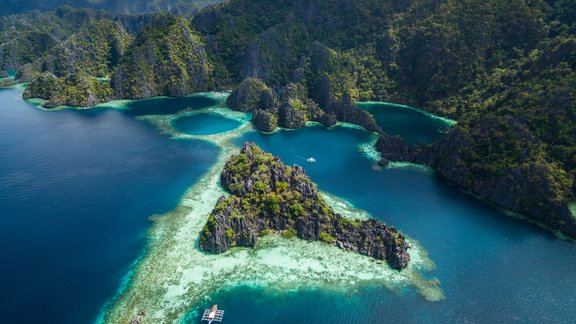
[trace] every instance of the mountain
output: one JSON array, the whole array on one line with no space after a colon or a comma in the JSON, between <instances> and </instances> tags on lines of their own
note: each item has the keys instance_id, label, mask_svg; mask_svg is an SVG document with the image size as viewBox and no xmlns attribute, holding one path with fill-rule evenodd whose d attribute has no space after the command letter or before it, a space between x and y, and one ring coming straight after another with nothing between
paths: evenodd
<instances>
[{"instance_id":1,"label":"mountain","mask_svg":"<svg viewBox=\"0 0 576 324\"><path fill-rule=\"evenodd\" d=\"M111 84L119 98L137 99L163 95L170 96L183 96L195 92L212 90L211 67L204 48L204 41L192 28L188 20L168 14L161 14L154 17L149 25L139 33L120 61L119 65L112 76Z\"/></svg>"},{"instance_id":2,"label":"mountain","mask_svg":"<svg viewBox=\"0 0 576 324\"><path fill-rule=\"evenodd\" d=\"M337 120L355 123L382 135L379 148L385 160L411 160L430 164L446 178L503 207L530 215L576 237L576 221L569 209L576 197L576 22L576 4L567 0L502 0L356 0L296 0L264 1L233 0L204 9L191 20L167 14L145 15L134 18L91 11L62 10L46 14L28 14L24 25L13 20L3 24L4 38L0 44L0 64L5 68L36 62L63 42L90 38L90 32L75 32L72 26L86 26L104 18L118 23L134 41L118 52L120 59L106 65L112 77L110 84L115 98L141 98L158 95L184 95L194 91L234 89L229 102L233 109L254 110L254 123L261 130L272 131L277 125L296 129L312 119L331 125ZM443 139L430 145L413 147L384 135L370 114L355 107L354 102L368 100L391 101L419 107L427 111L456 119L458 123ZM70 48L79 55L76 60L82 63L82 46Z\"/></svg>"},{"instance_id":3,"label":"mountain","mask_svg":"<svg viewBox=\"0 0 576 324\"><path fill-rule=\"evenodd\" d=\"M2 0L6 4L0 8L0 15L9 15L25 13L32 10L47 11L53 10L61 6L66 5L72 6L78 8L86 8L104 10L115 13L122 14L135 14L159 12L171 12L175 14L190 17L197 13L200 9L208 5L221 2L221 0Z\"/></svg>"}]
</instances>

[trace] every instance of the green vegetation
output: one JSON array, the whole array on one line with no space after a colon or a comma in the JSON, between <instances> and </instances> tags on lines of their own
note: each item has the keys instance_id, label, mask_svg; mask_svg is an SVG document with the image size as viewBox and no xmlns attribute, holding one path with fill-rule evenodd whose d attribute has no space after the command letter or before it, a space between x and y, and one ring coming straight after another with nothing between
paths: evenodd
<instances>
[{"instance_id":1,"label":"green vegetation","mask_svg":"<svg viewBox=\"0 0 576 324\"><path fill-rule=\"evenodd\" d=\"M39 10L43 11L52 10L60 6L69 5L77 7L99 9L105 10L122 14L127 14L146 13L164 11L170 11L176 14L192 17L195 14L202 8L208 5L220 2L220 0L37 0L33 1L27 0L5 0L4 5L0 10L0 15L4 15L22 13L33 10Z\"/></svg>"},{"instance_id":2,"label":"green vegetation","mask_svg":"<svg viewBox=\"0 0 576 324\"><path fill-rule=\"evenodd\" d=\"M119 98L127 98L136 99L163 95L172 96L183 96L194 92L210 90L213 84L210 76L212 68L206 56L203 41L197 33L191 29L190 22L182 18L166 14L159 14L153 18L151 24L139 33L122 58L111 79L111 84Z\"/></svg>"},{"instance_id":3,"label":"green vegetation","mask_svg":"<svg viewBox=\"0 0 576 324\"><path fill-rule=\"evenodd\" d=\"M235 246L255 247L258 237L278 232L285 238L297 237L307 240L319 240L342 248L389 261L392 267L401 269L407 266L409 259L407 251L408 246L403 235L381 223L374 220L364 221L350 221L335 213L325 202L314 183L309 179L302 168L296 165L292 167L284 165L280 159L264 152L253 143L246 143L239 154L232 157L227 161L221 176L222 185L232 194L227 197L220 197L200 235L200 248L216 253L221 253Z\"/></svg>"},{"instance_id":4,"label":"green vegetation","mask_svg":"<svg viewBox=\"0 0 576 324\"><path fill-rule=\"evenodd\" d=\"M86 107L91 106L108 101L112 95L112 91L108 84L101 81L95 78L79 74L71 75L64 78L58 78L49 72L45 72L40 74L29 84L24 93L24 98L39 98L47 100L42 106L49 108L63 106Z\"/></svg>"},{"instance_id":5,"label":"green vegetation","mask_svg":"<svg viewBox=\"0 0 576 324\"><path fill-rule=\"evenodd\" d=\"M84 73L91 76L98 77L106 77L111 75L113 69L119 62L129 44L132 42L132 38L124 29L120 23L105 19L91 23L59 45L54 47L49 51L39 60L34 63L39 71L49 71L57 76L62 77L71 74Z\"/></svg>"},{"instance_id":6,"label":"green vegetation","mask_svg":"<svg viewBox=\"0 0 576 324\"><path fill-rule=\"evenodd\" d=\"M74 10L67 7L43 14L0 17L0 69L19 68L17 80L30 82L39 72L50 71L59 77L57 82L44 74L27 94L47 98L55 104L74 103L91 104L107 98L142 98L160 95L181 96L192 92L235 87L228 104L235 109L254 112L253 122L258 129L270 132L278 126L292 128L303 127L309 119L331 126L338 120L355 123L372 131L381 132L370 115L353 107L355 100L372 100L400 102L458 120L458 125L429 151L435 153L434 166L445 176L493 201L491 194L505 187L518 198L496 201L503 206L536 216L556 226L556 218L567 224L568 203L576 198L576 8L570 0L496 0L415 0L407 1L357 0L303 1L232 0L206 8L191 20L168 14L145 16L121 16L88 10ZM92 76L112 75L111 88L86 82L86 76L75 76L79 70ZM576 234L576 224L560 226L566 231ZM155 11L167 2L153 1L150 8ZM76 79L83 80L83 86L75 87L70 80ZM54 97L54 88L63 89L64 96ZM86 100L93 93L99 100Z\"/></svg>"}]
</instances>

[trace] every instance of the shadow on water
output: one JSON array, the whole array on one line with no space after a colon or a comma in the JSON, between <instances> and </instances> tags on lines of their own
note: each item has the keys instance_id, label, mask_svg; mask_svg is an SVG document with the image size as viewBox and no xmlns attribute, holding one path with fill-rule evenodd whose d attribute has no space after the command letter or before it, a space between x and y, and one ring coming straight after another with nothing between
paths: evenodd
<instances>
[{"instance_id":1,"label":"shadow on water","mask_svg":"<svg viewBox=\"0 0 576 324\"><path fill-rule=\"evenodd\" d=\"M202 113L184 116L183 116L173 121L173 126L180 132L192 135L210 135L230 131L238 128L242 124L239 120L228 118L219 114L213 113Z\"/></svg>"},{"instance_id":2,"label":"shadow on water","mask_svg":"<svg viewBox=\"0 0 576 324\"><path fill-rule=\"evenodd\" d=\"M357 103L358 107L371 113L383 131L392 136L399 135L407 142L412 144L419 143L431 143L441 138L453 124L447 120L437 117L431 117L418 110L398 105L386 103Z\"/></svg>"},{"instance_id":3,"label":"shadow on water","mask_svg":"<svg viewBox=\"0 0 576 324\"><path fill-rule=\"evenodd\" d=\"M133 101L126 105L127 110L126 113L131 116L154 115L173 114L188 109L200 109L216 105L218 101L214 99L202 96L190 96L186 97L180 97L176 98L168 97L162 97Z\"/></svg>"},{"instance_id":4,"label":"shadow on water","mask_svg":"<svg viewBox=\"0 0 576 324\"><path fill-rule=\"evenodd\" d=\"M122 279L132 263L141 253L145 243L145 234L150 225L148 219L150 215L169 211L176 207L182 195L216 160L220 150L209 142L195 140L175 141L166 135L162 135L151 125L137 120L123 111L110 109L41 111L22 99L20 89L1 89L0 94L0 149L4 158L0 158L0 266L0 323L87 323L95 319L102 305L114 296ZM213 101L193 100L206 104Z\"/></svg>"}]
</instances>

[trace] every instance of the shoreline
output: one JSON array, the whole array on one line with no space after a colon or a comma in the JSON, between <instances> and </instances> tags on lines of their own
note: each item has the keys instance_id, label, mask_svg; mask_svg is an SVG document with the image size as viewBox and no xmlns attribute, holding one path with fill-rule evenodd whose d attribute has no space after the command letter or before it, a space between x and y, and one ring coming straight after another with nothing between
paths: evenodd
<instances>
[{"instance_id":1,"label":"shoreline","mask_svg":"<svg viewBox=\"0 0 576 324\"><path fill-rule=\"evenodd\" d=\"M409 286L430 302L443 300L445 297L437 279L425 279L421 273L432 271L435 266L419 243L410 238L412 260L408 268L400 272L370 257L344 251L320 242L309 242L297 239L288 239L273 235L262 237L255 249L235 248L219 255L208 254L200 251L197 246L200 232L219 197L227 194L219 184L220 173L229 156L238 152L239 148L232 144L232 140L253 129L248 120L238 129L215 135L189 135L177 132L171 125L171 121L185 114L144 116L138 118L151 123L163 133L169 134L175 139L203 139L217 145L221 150L217 162L187 191L176 209L162 216L153 218L154 222L148 233L147 247L133 268L127 286L103 308L96 322L117 323L126 322L144 308L147 312L147 320L155 322L178 322L187 317L193 307L218 290L248 284L254 287L274 286L280 290L293 290L314 288L354 290L359 285L378 284L394 292ZM343 216L359 218L368 217L368 213L358 210L348 203L332 195L324 194ZM217 111L229 118L245 118L245 114L218 107L211 107L192 112Z\"/></svg>"},{"instance_id":2,"label":"shoreline","mask_svg":"<svg viewBox=\"0 0 576 324\"><path fill-rule=\"evenodd\" d=\"M362 108L362 105L386 105L396 107L413 110L433 119L436 119L446 123L451 127L452 127L458 123L457 121L446 117L439 116L419 108L414 107L402 104L394 103L390 102L370 101L364 101L360 102L356 102L355 105Z\"/></svg>"}]
</instances>

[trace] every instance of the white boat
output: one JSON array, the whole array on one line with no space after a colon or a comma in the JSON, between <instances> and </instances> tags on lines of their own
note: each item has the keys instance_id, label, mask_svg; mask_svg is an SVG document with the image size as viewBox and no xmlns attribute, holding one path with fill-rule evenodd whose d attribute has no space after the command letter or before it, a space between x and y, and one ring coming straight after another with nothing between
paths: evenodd
<instances>
[{"instance_id":1,"label":"white boat","mask_svg":"<svg viewBox=\"0 0 576 324\"><path fill-rule=\"evenodd\" d=\"M316 159L312 157L311 157L307 159L307 162L310 163L316 163Z\"/></svg>"}]
</instances>

